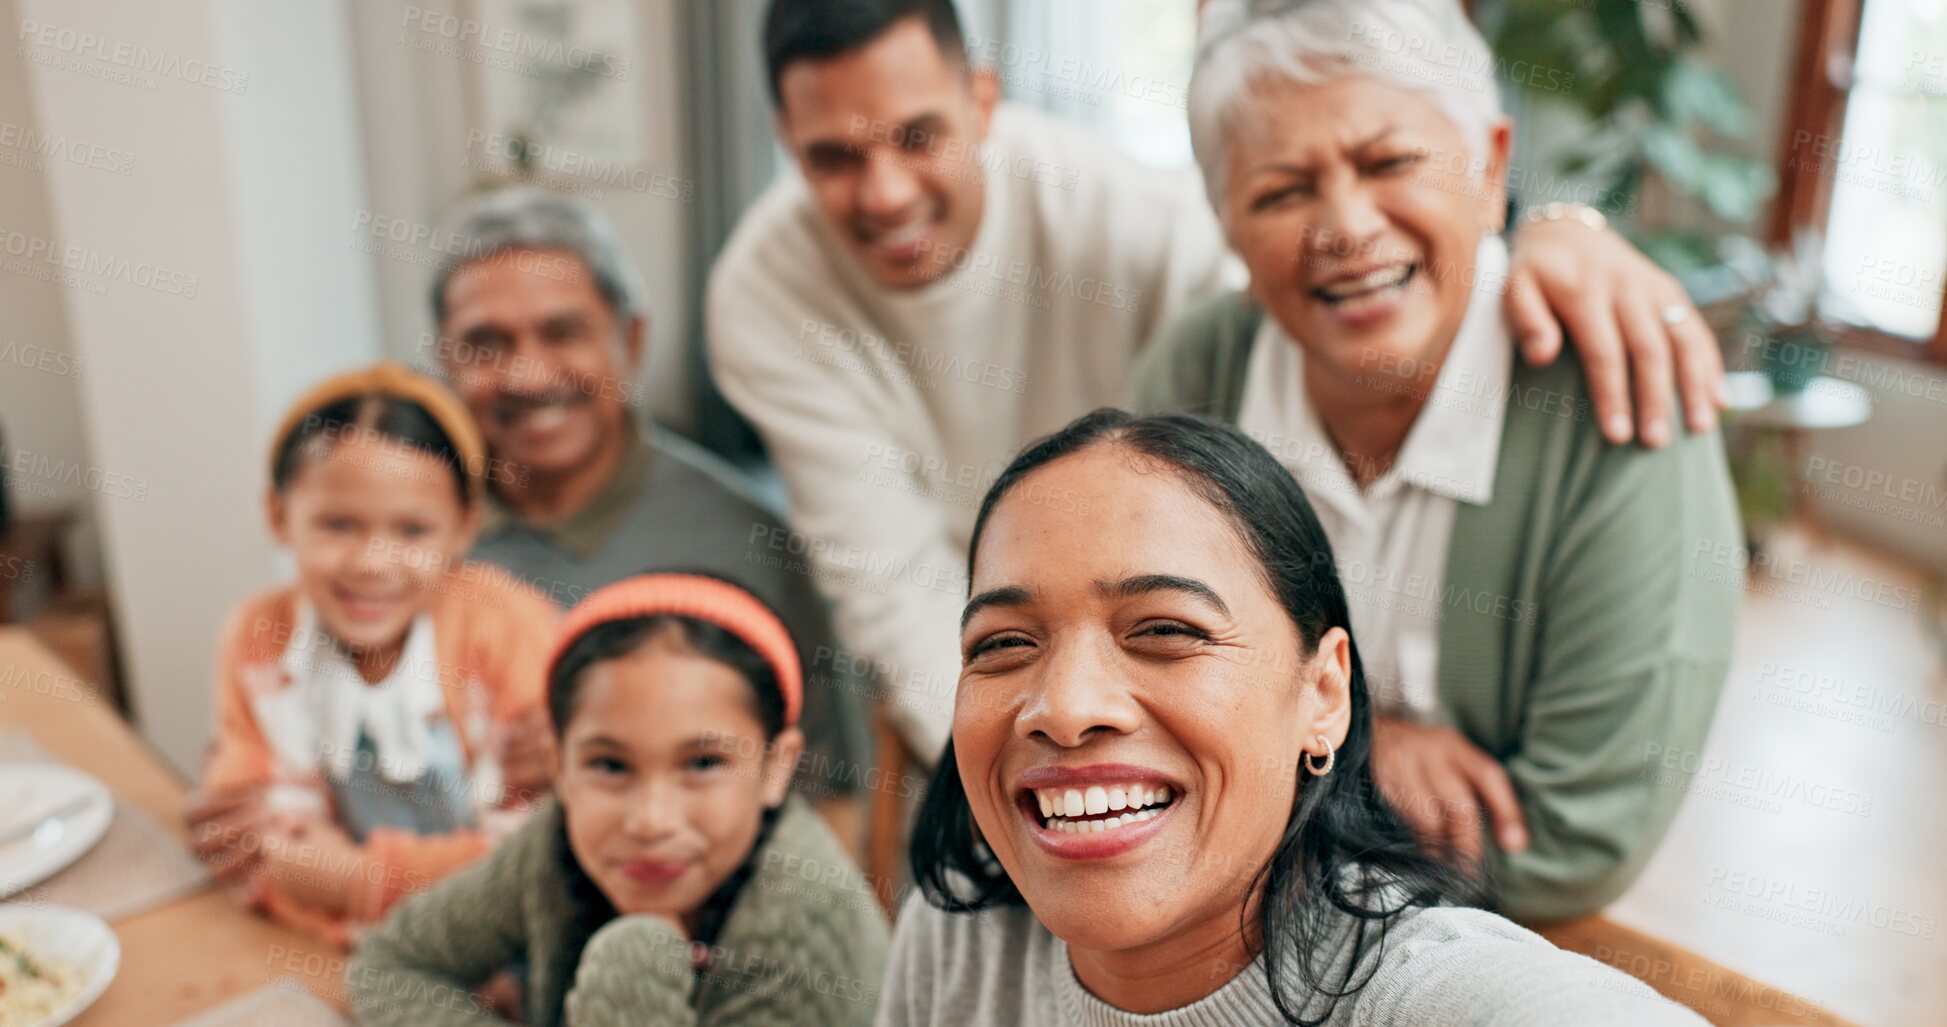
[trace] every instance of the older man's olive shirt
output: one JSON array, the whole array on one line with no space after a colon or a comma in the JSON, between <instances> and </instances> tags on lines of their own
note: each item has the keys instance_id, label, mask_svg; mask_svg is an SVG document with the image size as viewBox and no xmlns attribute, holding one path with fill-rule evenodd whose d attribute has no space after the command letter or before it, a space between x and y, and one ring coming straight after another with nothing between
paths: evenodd
<instances>
[{"instance_id":1,"label":"older man's olive shirt","mask_svg":"<svg viewBox=\"0 0 1947 1027\"><path fill-rule=\"evenodd\" d=\"M566 609L605 584L648 571L700 570L748 587L777 611L799 646L807 677L802 724L807 749L797 786L814 799L858 792L872 762L865 709L872 682L861 661L837 647L827 607L807 574L807 562L777 513L729 466L705 450L661 428L652 426L645 437L637 434L606 488L569 516L545 523L524 519L496 497L488 496L482 530L470 557L501 565Z\"/></svg>"}]
</instances>

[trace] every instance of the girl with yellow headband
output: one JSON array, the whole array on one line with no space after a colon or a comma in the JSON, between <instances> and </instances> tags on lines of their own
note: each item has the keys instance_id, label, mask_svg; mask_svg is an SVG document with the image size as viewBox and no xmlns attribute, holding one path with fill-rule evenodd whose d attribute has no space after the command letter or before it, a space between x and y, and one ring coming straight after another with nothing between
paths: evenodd
<instances>
[{"instance_id":1,"label":"girl with yellow headband","mask_svg":"<svg viewBox=\"0 0 1947 1027\"><path fill-rule=\"evenodd\" d=\"M389 363L331 378L297 401L273 438L267 508L271 531L294 558L297 581L245 601L231 617L220 644L215 735L191 823L199 852L221 879L242 883L249 898L274 916L345 945L399 898L476 859L523 818L524 796L547 785L547 757L533 758L522 724L546 747L541 706L542 671L556 616L549 602L506 577L462 562L478 525L486 457L476 429L456 400L434 381Z\"/></svg>"}]
</instances>

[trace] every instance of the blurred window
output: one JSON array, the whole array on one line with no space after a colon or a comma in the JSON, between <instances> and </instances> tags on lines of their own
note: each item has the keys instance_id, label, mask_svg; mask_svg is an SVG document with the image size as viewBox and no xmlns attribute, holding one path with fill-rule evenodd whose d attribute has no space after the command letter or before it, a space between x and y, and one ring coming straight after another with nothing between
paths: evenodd
<instances>
[{"instance_id":1,"label":"blurred window","mask_svg":"<svg viewBox=\"0 0 1947 1027\"><path fill-rule=\"evenodd\" d=\"M1947 293L1947 4L1937 0L1806 0L1791 122L1786 126L1781 171L1785 187L1773 228L1774 241L1783 243L1794 231L1815 230L1825 235L1823 316L1849 327L1848 338L1915 356L1927 351L1947 361L1947 330L1943 330L1942 302Z\"/></svg>"},{"instance_id":2,"label":"blurred window","mask_svg":"<svg viewBox=\"0 0 1947 1027\"><path fill-rule=\"evenodd\" d=\"M968 40L975 62L993 67L1000 75L1006 97L1083 124L1108 137L1123 151L1143 163L1171 169L1192 166L1185 102L1194 57L1196 5L1192 0L1012 0L1000 7L1000 31L990 38L976 35Z\"/></svg>"}]
</instances>

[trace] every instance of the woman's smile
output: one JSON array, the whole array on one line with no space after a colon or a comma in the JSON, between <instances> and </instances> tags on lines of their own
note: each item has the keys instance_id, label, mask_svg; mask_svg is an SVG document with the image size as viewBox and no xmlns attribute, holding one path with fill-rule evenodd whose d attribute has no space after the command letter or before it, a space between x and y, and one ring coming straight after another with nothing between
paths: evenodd
<instances>
[{"instance_id":1,"label":"woman's smile","mask_svg":"<svg viewBox=\"0 0 1947 1027\"><path fill-rule=\"evenodd\" d=\"M1118 764L1099 764L1072 768L1045 765L1024 773L1017 784L1017 806L1035 842L1046 852L1064 859L1106 859L1133 850L1162 832L1184 795L1185 789L1159 773L1143 767Z\"/></svg>"},{"instance_id":2,"label":"woman's smile","mask_svg":"<svg viewBox=\"0 0 1947 1027\"><path fill-rule=\"evenodd\" d=\"M1411 298L1413 288L1420 275L1421 266L1417 261L1395 264L1358 268L1334 274L1327 280L1311 288L1308 293L1335 320L1347 328L1356 329L1381 323L1401 310Z\"/></svg>"}]
</instances>

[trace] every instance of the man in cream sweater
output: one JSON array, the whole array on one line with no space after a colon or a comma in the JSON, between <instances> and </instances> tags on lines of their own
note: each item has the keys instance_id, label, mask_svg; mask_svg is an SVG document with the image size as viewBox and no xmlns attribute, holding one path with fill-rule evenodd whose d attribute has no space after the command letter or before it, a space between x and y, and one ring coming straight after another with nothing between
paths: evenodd
<instances>
[{"instance_id":1,"label":"man in cream sweater","mask_svg":"<svg viewBox=\"0 0 1947 1027\"><path fill-rule=\"evenodd\" d=\"M859 0L839 9L809 0L772 0L764 41L781 140L799 169L769 187L743 218L710 275L706 314L711 369L726 398L757 428L791 495L791 531L750 541L766 560L806 569L833 600L843 648L807 671L815 682L869 667L886 686L894 723L916 755L935 760L947 739L960 660L957 624L965 596L966 546L983 492L1022 444L1118 398L1142 345L1186 306L1225 287L1222 237L1194 177L1142 167L1082 131L1000 98L994 72L971 67L951 0ZM1589 369L1595 405L1612 442L1628 441L1631 369L1645 444L1668 442L1667 399L1677 378L1693 429L1712 425L1722 381L1716 346L1677 286L1615 236L1577 222L1598 217L1585 210L1520 230L1507 306L1529 359L1546 363L1561 347L1560 315ZM1662 318L1630 317L1620 297L1654 295Z\"/></svg>"}]
</instances>

